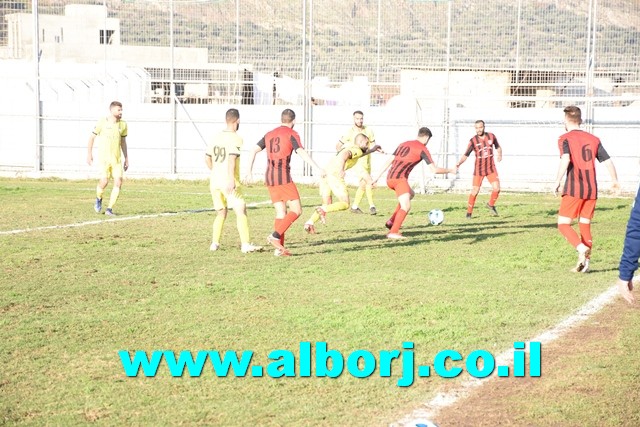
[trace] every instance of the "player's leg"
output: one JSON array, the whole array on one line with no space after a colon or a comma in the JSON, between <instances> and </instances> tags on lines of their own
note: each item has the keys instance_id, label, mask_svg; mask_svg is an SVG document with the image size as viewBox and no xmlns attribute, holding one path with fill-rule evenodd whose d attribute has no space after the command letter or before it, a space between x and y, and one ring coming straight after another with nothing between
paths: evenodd
<instances>
[{"instance_id":1,"label":"player's leg","mask_svg":"<svg viewBox=\"0 0 640 427\"><path fill-rule=\"evenodd\" d=\"M581 240L581 243L588 248L584 254L584 260L582 261L583 267L579 272L586 273L589 269L593 245L591 229L591 222L595 211L596 199L592 200L585 200L579 214L579 228Z\"/></svg>"},{"instance_id":2,"label":"player's leg","mask_svg":"<svg viewBox=\"0 0 640 427\"><path fill-rule=\"evenodd\" d=\"M100 178L96 187L96 199L94 205L94 209L97 213L101 213L102 207L102 201L105 190L108 184L109 178L111 174L111 168L109 164L100 163Z\"/></svg>"},{"instance_id":3,"label":"player's leg","mask_svg":"<svg viewBox=\"0 0 640 427\"><path fill-rule=\"evenodd\" d=\"M332 203L332 193L330 185L328 184L327 177L320 179L319 186L319 191L322 201L323 205L328 205ZM304 229L307 233L312 234L316 234L315 224L320 218L320 214L316 208L310 218L306 221L304 225Z\"/></svg>"},{"instance_id":4,"label":"player's leg","mask_svg":"<svg viewBox=\"0 0 640 427\"><path fill-rule=\"evenodd\" d=\"M497 173L492 173L487 177L492 186L492 190L489 202L488 202L487 206L490 211L492 215L497 216L499 215L495 207L495 203L499 195L500 191L500 182Z\"/></svg>"},{"instance_id":5,"label":"player's leg","mask_svg":"<svg viewBox=\"0 0 640 427\"><path fill-rule=\"evenodd\" d=\"M111 172L113 176L114 181L114 185L110 195L109 203L107 208L104 213L108 215L113 215L113 208L119 196L123 181L123 174L124 172L122 162L113 160L115 161L111 163Z\"/></svg>"},{"instance_id":6,"label":"player's leg","mask_svg":"<svg viewBox=\"0 0 640 427\"><path fill-rule=\"evenodd\" d=\"M351 206L351 212L353 213L357 213L359 214L364 212L359 208L359 205L363 198L365 194L366 188L366 183L361 179L360 178L359 183L359 184L354 197L354 201L352 205Z\"/></svg>"},{"instance_id":7,"label":"player's leg","mask_svg":"<svg viewBox=\"0 0 640 427\"><path fill-rule=\"evenodd\" d=\"M234 193L228 196L228 203L233 207L236 217L236 223L241 243L241 252L246 253L260 251L264 248L257 246L250 243L250 234L245 200L241 188L237 187L234 192Z\"/></svg>"},{"instance_id":8,"label":"player's leg","mask_svg":"<svg viewBox=\"0 0 640 427\"><path fill-rule=\"evenodd\" d=\"M400 233L400 229L411 207L411 201L415 194L409 185L407 180L398 180L398 182L394 185L399 204L399 208L394 215L393 224L386 237L396 239L404 237Z\"/></svg>"},{"instance_id":9,"label":"player's leg","mask_svg":"<svg viewBox=\"0 0 640 427\"><path fill-rule=\"evenodd\" d=\"M218 250L220 246L220 242L223 226L227 216L227 202L224 193L220 190L215 188L210 185L210 190L212 198L214 210L216 211L216 216L214 219L212 227L212 236L210 250L214 251Z\"/></svg>"},{"instance_id":10,"label":"player's leg","mask_svg":"<svg viewBox=\"0 0 640 427\"><path fill-rule=\"evenodd\" d=\"M377 215L377 210L374 203L373 196L373 180L370 174L370 168L364 172L367 172L363 177L365 184L365 190L367 198L369 205L369 211L371 215Z\"/></svg>"},{"instance_id":11,"label":"player's leg","mask_svg":"<svg viewBox=\"0 0 640 427\"><path fill-rule=\"evenodd\" d=\"M284 245L284 235L294 221L301 215L302 211L299 194L297 188L293 182L287 184L276 186L276 190L278 202L273 204L276 209L276 219L274 232L269 235L268 240L276 249L285 250ZM287 212L287 203L289 209Z\"/></svg>"},{"instance_id":12,"label":"player's leg","mask_svg":"<svg viewBox=\"0 0 640 427\"><path fill-rule=\"evenodd\" d=\"M466 218L471 218L475 204L477 196L479 192L483 178L483 176L478 176L474 175L472 185L472 189L468 199L468 203L467 207Z\"/></svg>"},{"instance_id":13,"label":"player's leg","mask_svg":"<svg viewBox=\"0 0 640 427\"><path fill-rule=\"evenodd\" d=\"M571 226L573 219L579 216L579 214L582 204L582 200L566 195L562 197L562 198L557 221L559 231L571 245L575 248L578 253L578 262L576 266L572 271L579 272L584 268L584 261L587 255L588 247L582 243L581 238Z\"/></svg>"}]
</instances>

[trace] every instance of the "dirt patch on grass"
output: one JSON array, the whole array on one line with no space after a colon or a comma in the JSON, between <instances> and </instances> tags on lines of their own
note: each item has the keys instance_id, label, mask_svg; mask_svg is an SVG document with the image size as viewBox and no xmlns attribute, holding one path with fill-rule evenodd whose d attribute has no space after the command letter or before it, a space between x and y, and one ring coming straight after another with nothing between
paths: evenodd
<instances>
[{"instance_id":1,"label":"dirt patch on grass","mask_svg":"<svg viewBox=\"0 0 640 427\"><path fill-rule=\"evenodd\" d=\"M629 375L637 376L640 344L638 338L638 317L640 310L631 308L618 298L614 303L607 306L592 318L575 327L558 340L542 346L542 375L538 378L495 378L471 392L468 397L439 412L433 420L439 427L456 426L529 426L556 425L560 426L611 425L629 426L640 425L640 391L623 385L624 381L629 382Z\"/></svg>"}]
</instances>

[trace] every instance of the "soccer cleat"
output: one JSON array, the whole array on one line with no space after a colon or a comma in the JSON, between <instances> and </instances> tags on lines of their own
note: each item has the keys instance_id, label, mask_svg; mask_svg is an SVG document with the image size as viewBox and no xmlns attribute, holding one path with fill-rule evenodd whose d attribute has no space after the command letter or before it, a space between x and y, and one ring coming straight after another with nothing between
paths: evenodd
<instances>
[{"instance_id":1,"label":"soccer cleat","mask_svg":"<svg viewBox=\"0 0 640 427\"><path fill-rule=\"evenodd\" d=\"M105 215L110 216L115 216L115 215L112 210L112 208L107 208L105 211Z\"/></svg>"},{"instance_id":2,"label":"soccer cleat","mask_svg":"<svg viewBox=\"0 0 640 427\"><path fill-rule=\"evenodd\" d=\"M209 250L212 251L217 251L219 249L220 245L217 243L212 243L210 246Z\"/></svg>"},{"instance_id":3,"label":"soccer cleat","mask_svg":"<svg viewBox=\"0 0 640 427\"><path fill-rule=\"evenodd\" d=\"M96 198L94 206L94 209L96 213L100 213L102 208L102 199L98 198Z\"/></svg>"},{"instance_id":4,"label":"soccer cleat","mask_svg":"<svg viewBox=\"0 0 640 427\"><path fill-rule=\"evenodd\" d=\"M371 206L370 209L370 214L373 215L377 215L377 211L375 207L376 206Z\"/></svg>"},{"instance_id":5,"label":"soccer cleat","mask_svg":"<svg viewBox=\"0 0 640 427\"><path fill-rule=\"evenodd\" d=\"M280 250L282 249L275 249L274 252L274 256L278 257L283 256L291 256L291 252L286 249Z\"/></svg>"},{"instance_id":6,"label":"soccer cleat","mask_svg":"<svg viewBox=\"0 0 640 427\"><path fill-rule=\"evenodd\" d=\"M390 233L385 236L389 239L405 239L406 237L399 233Z\"/></svg>"},{"instance_id":7,"label":"soccer cleat","mask_svg":"<svg viewBox=\"0 0 640 427\"><path fill-rule=\"evenodd\" d=\"M391 229L393 226L393 221L389 220L385 223L385 227L388 229Z\"/></svg>"},{"instance_id":8,"label":"soccer cleat","mask_svg":"<svg viewBox=\"0 0 640 427\"><path fill-rule=\"evenodd\" d=\"M326 212L322 207L318 206L317 208L316 206L316 212L319 214L321 223L324 224L326 224Z\"/></svg>"},{"instance_id":9,"label":"soccer cleat","mask_svg":"<svg viewBox=\"0 0 640 427\"><path fill-rule=\"evenodd\" d=\"M466 219L470 219L472 218L472 214L470 213L466 213Z\"/></svg>"},{"instance_id":10,"label":"soccer cleat","mask_svg":"<svg viewBox=\"0 0 640 427\"><path fill-rule=\"evenodd\" d=\"M358 207L356 208L351 207L353 208L350 209L352 213L359 214L365 213Z\"/></svg>"},{"instance_id":11,"label":"soccer cleat","mask_svg":"<svg viewBox=\"0 0 640 427\"><path fill-rule=\"evenodd\" d=\"M247 254L245 253L259 252L263 250L263 246L257 246L250 243L246 243L241 245L241 252Z\"/></svg>"},{"instance_id":12,"label":"soccer cleat","mask_svg":"<svg viewBox=\"0 0 640 427\"><path fill-rule=\"evenodd\" d=\"M305 223L304 226L304 230L309 234L316 234L316 230L314 224L309 223Z\"/></svg>"},{"instance_id":13,"label":"soccer cleat","mask_svg":"<svg viewBox=\"0 0 640 427\"><path fill-rule=\"evenodd\" d=\"M287 251L281 243L279 237L275 237L273 234L269 234L267 238L267 242L274 246L275 248L280 250L283 251Z\"/></svg>"},{"instance_id":14,"label":"soccer cleat","mask_svg":"<svg viewBox=\"0 0 640 427\"><path fill-rule=\"evenodd\" d=\"M588 269L590 256L591 254L591 250L589 247L585 252L581 253L580 251L578 254L578 260L575 268L570 271L578 273L581 272L585 273Z\"/></svg>"},{"instance_id":15,"label":"soccer cleat","mask_svg":"<svg viewBox=\"0 0 640 427\"><path fill-rule=\"evenodd\" d=\"M489 209L492 216L498 216L498 213L495 207L496 206L492 206L488 203L486 204L487 208Z\"/></svg>"}]
</instances>

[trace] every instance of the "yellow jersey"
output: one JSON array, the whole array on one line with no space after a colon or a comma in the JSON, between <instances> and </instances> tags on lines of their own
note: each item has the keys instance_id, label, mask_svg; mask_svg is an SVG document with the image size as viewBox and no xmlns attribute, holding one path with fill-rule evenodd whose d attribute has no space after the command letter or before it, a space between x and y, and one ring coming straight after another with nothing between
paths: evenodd
<instances>
[{"instance_id":1,"label":"yellow jersey","mask_svg":"<svg viewBox=\"0 0 640 427\"><path fill-rule=\"evenodd\" d=\"M94 129L93 132L96 136L96 141L98 157L103 161L112 160L118 164L121 160L121 139L127 136L128 130L126 122L122 120L116 122L112 122L106 117L99 120Z\"/></svg>"},{"instance_id":2,"label":"yellow jersey","mask_svg":"<svg viewBox=\"0 0 640 427\"><path fill-rule=\"evenodd\" d=\"M345 171L353 167L361 157L365 156L364 155L363 151L358 147L354 145L349 146L344 148L338 152L330 162L325 170L328 175L330 174L336 176L339 174L342 162L341 157L345 150L351 152L351 158L347 159L344 166Z\"/></svg>"},{"instance_id":3,"label":"yellow jersey","mask_svg":"<svg viewBox=\"0 0 640 427\"><path fill-rule=\"evenodd\" d=\"M361 133L368 137L369 140L368 147L369 148L374 145L375 141L375 137L373 131L367 126L363 126L362 130L353 125L349 130L340 140L344 145L346 147L353 145L353 143L355 136ZM361 165L370 168L371 157L367 156L364 156L361 161Z\"/></svg>"},{"instance_id":4,"label":"yellow jersey","mask_svg":"<svg viewBox=\"0 0 640 427\"><path fill-rule=\"evenodd\" d=\"M235 181L237 188L240 184L240 150L243 144L243 139L235 132L225 130L214 136L208 145L206 154L212 158L212 167L210 176L212 188L216 188L222 190L226 189L228 181L228 172L230 155L235 155L234 159L235 163L234 172Z\"/></svg>"}]
</instances>

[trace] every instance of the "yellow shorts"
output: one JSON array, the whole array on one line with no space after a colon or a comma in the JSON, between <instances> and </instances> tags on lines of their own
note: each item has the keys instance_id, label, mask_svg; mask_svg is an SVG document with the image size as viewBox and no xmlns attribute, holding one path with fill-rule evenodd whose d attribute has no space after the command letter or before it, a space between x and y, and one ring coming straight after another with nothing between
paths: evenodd
<instances>
[{"instance_id":1,"label":"yellow shorts","mask_svg":"<svg viewBox=\"0 0 640 427\"><path fill-rule=\"evenodd\" d=\"M345 182L343 178L340 178L331 174L320 180L320 194L323 199L330 197L333 193L338 199L344 199L348 197L348 190Z\"/></svg>"},{"instance_id":2,"label":"yellow shorts","mask_svg":"<svg viewBox=\"0 0 640 427\"><path fill-rule=\"evenodd\" d=\"M121 161L114 159L110 159L108 160L99 162L100 177L105 177L108 179L112 177L115 179L122 178L124 173L124 169Z\"/></svg>"},{"instance_id":3,"label":"yellow shorts","mask_svg":"<svg viewBox=\"0 0 640 427\"><path fill-rule=\"evenodd\" d=\"M371 163L364 157L359 159L356 163L351 169L356 176L360 179L364 179L371 174Z\"/></svg>"},{"instance_id":4,"label":"yellow shorts","mask_svg":"<svg viewBox=\"0 0 640 427\"><path fill-rule=\"evenodd\" d=\"M225 190L210 186L211 195L212 195L213 206L215 210L220 210L224 209L228 207L234 208L240 204L245 203L244 196L240 187L236 187L236 188L233 194L227 195Z\"/></svg>"}]
</instances>

